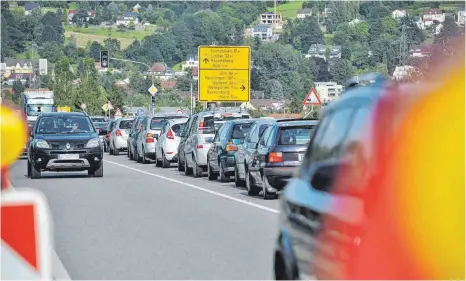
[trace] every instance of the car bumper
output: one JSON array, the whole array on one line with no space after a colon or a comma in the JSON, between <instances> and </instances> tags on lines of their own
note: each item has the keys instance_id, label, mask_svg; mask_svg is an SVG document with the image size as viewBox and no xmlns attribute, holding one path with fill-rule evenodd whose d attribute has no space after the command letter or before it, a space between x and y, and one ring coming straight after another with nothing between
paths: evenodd
<instances>
[{"instance_id":1,"label":"car bumper","mask_svg":"<svg viewBox=\"0 0 466 281\"><path fill-rule=\"evenodd\" d=\"M268 181L269 185L277 191L279 191L283 189L291 178L293 178L294 175L299 168L299 166L296 166L292 167L266 167L263 169L264 175Z\"/></svg>"},{"instance_id":2,"label":"car bumper","mask_svg":"<svg viewBox=\"0 0 466 281\"><path fill-rule=\"evenodd\" d=\"M40 150L32 153L31 157L32 164L36 169L45 170L55 171L64 170L73 170L80 171L78 170L96 169L100 167L102 163L103 158L103 154L99 147L95 149L89 150L72 151L72 152L67 151L47 150ZM72 155L79 155L74 159L59 159L59 154Z\"/></svg>"},{"instance_id":3,"label":"car bumper","mask_svg":"<svg viewBox=\"0 0 466 281\"><path fill-rule=\"evenodd\" d=\"M122 137L115 137L113 141L115 150L116 149L123 150L127 149L128 143L127 139L126 139Z\"/></svg>"},{"instance_id":4,"label":"car bumper","mask_svg":"<svg viewBox=\"0 0 466 281\"><path fill-rule=\"evenodd\" d=\"M229 174L234 175L236 161L234 155L230 156L222 156L220 157L224 172Z\"/></svg>"},{"instance_id":5,"label":"car bumper","mask_svg":"<svg viewBox=\"0 0 466 281\"><path fill-rule=\"evenodd\" d=\"M177 162L178 160L178 153L174 152L172 153L165 153L165 156L168 161L173 162Z\"/></svg>"}]
</instances>

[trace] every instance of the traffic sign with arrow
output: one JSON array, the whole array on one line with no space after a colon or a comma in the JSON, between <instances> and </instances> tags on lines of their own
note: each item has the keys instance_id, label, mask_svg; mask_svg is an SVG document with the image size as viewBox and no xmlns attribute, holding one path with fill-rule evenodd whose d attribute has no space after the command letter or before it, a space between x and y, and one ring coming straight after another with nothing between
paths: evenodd
<instances>
[{"instance_id":1,"label":"traffic sign with arrow","mask_svg":"<svg viewBox=\"0 0 466 281\"><path fill-rule=\"evenodd\" d=\"M107 51L101 51L100 54L100 59L101 67L104 68L108 68L109 64L109 52Z\"/></svg>"},{"instance_id":2,"label":"traffic sign with arrow","mask_svg":"<svg viewBox=\"0 0 466 281\"><path fill-rule=\"evenodd\" d=\"M204 63L208 63L209 61L209 59L208 58L204 58L203 62L204 60Z\"/></svg>"}]
</instances>

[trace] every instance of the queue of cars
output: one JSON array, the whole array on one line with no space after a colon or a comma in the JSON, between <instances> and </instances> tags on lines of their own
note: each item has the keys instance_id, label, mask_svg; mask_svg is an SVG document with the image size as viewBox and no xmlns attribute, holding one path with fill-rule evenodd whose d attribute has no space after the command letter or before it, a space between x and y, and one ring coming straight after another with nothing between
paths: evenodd
<instances>
[{"instance_id":1,"label":"queue of cars","mask_svg":"<svg viewBox=\"0 0 466 281\"><path fill-rule=\"evenodd\" d=\"M241 110L224 108L218 108L189 116L184 114L172 113L138 116L134 119L122 118L109 122L104 146L111 155L119 155L120 151L125 151L129 159L142 163L155 162L156 167L169 168L173 162L178 164L177 170L188 176L198 177L207 176L208 180L218 180L222 182L228 182L234 178L235 186L246 188L249 196L256 196L261 194L264 199L270 199L277 198L287 183L297 171L303 159L312 135L318 123L318 120L290 119L279 120L267 118L252 119L248 113Z\"/></svg>"}]
</instances>

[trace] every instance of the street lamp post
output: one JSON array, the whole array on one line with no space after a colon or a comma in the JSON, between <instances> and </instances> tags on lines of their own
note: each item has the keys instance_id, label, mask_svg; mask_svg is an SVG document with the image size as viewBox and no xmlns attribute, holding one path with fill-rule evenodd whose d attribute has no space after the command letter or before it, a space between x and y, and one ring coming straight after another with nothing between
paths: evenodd
<instances>
[{"instance_id":1,"label":"street lamp post","mask_svg":"<svg viewBox=\"0 0 466 281\"><path fill-rule=\"evenodd\" d=\"M140 64L146 66L151 74L151 78L152 86L154 86L154 73L150 66L147 64L142 62L126 59L121 59L110 57L109 56L109 60L114 60L127 62L131 62L136 64ZM152 107L152 114L154 110L154 106L152 106L152 99L150 103L149 102L151 109Z\"/></svg>"}]
</instances>

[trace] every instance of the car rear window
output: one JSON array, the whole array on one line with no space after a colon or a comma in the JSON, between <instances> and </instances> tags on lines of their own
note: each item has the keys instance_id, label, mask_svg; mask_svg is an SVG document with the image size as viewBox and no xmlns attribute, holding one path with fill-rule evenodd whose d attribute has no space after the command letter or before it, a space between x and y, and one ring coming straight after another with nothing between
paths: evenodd
<instances>
[{"instance_id":1,"label":"car rear window","mask_svg":"<svg viewBox=\"0 0 466 281\"><path fill-rule=\"evenodd\" d=\"M150 129L153 130L161 130L164 124L164 123L168 120L162 117L160 118L154 118L151 120Z\"/></svg>"},{"instance_id":2,"label":"car rear window","mask_svg":"<svg viewBox=\"0 0 466 281\"><path fill-rule=\"evenodd\" d=\"M309 144L312 135L317 125L303 125L305 126L282 127L279 131L278 141L278 145L305 145Z\"/></svg>"},{"instance_id":3,"label":"car rear window","mask_svg":"<svg viewBox=\"0 0 466 281\"><path fill-rule=\"evenodd\" d=\"M120 120L119 128L122 129L129 129L131 128L134 121L135 120L122 120L121 122Z\"/></svg>"},{"instance_id":4,"label":"car rear window","mask_svg":"<svg viewBox=\"0 0 466 281\"><path fill-rule=\"evenodd\" d=\"M186 124L187 123L179 123L181 124L176 124L171 127L171 128L174 132L176 136L179 136L181 132L184 128Z\"/></svg>"},{"instance_id":5,"label":"car rear window","mask_svg":"<svg viewBox=\"0 0 466 281\"><path fill-rule=\"evenodd\" d=\"M252 126L252 123L244 123L242 124L235 124L233 128L232 135L232 139L245 139L245 138L247 134L250 130Z\"/></svg>"},{"instance_id":6,"label":"car rear window","mask_svg":"<svg viewBox=\"0 0 466 281\"><path fill-rule=\"evenodd\" d=\"M106 122L105 118L101 117L93 117L91 118L92 122L96 123L97 122Z\"/></svg>"}]
</instances>

